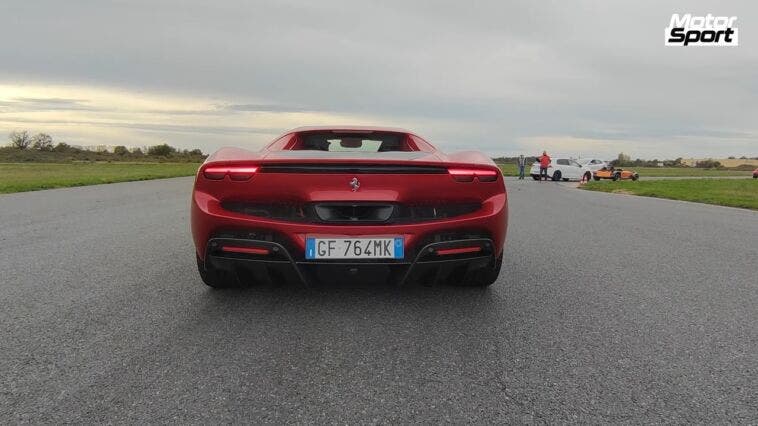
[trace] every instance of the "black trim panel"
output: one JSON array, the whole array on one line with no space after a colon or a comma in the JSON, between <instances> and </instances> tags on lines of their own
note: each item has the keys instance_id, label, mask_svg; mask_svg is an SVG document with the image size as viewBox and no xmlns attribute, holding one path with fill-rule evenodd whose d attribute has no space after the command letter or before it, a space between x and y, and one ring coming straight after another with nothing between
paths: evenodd
<instances>
[{"instance_id":1,"label":"black trim panel","mask_svg":"<svg viewBox=\"0 0 758 426\"><path fill-rule=\"evenodd\" d=\"M288 173L311 174L339 174L343 173L358 174L444 174L448 173L446 167L411 165L371 165L341 164L283 164L279 165L263 165L258 173Z\"/></svg>"}]
</instances>

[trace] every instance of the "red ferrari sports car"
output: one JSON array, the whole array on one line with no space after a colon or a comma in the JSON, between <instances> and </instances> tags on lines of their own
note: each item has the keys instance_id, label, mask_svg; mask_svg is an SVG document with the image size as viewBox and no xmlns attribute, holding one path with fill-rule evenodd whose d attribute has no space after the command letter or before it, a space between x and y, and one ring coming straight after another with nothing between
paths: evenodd
<instances>
[{"instance_id":1,"label":"red ferrari sports car","mask_svg":"<svg viewBox=\"0 0 758 426\"><path fill-rule=\"evenodd\" d=\"M507 196L501 172L489 157L474 151L444 154L416 134L401 129L364 127L308 127L291 130L258 152L234 148L223 148L211 155L198 170L192 196L191 222L200 276L208 286L221 287L242 283L296 280L306 283L351 279L432 283L440 281L475 286L488 286L497 279L501 267L507 224Z\"/></svg>"}]
</instances>

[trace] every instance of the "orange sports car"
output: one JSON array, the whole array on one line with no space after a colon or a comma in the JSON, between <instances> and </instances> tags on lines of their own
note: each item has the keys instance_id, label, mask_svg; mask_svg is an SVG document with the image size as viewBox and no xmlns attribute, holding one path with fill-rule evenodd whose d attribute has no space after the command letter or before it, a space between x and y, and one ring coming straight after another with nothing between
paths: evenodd
<instances>
[{"instance_id":1,"label":"orange sports car","mask_svg":"<svg viewBox=\"0 0 758 426\"><path fill-rule=\"evenodd\" d=\"M630 179L634 181L639 180L639 174L631 170L616 169L612 166L608 166L602 168L598 170L593 173L593 179L597 181L601 179L612 179L613 181Z\"/></svg>"}]
</instances>

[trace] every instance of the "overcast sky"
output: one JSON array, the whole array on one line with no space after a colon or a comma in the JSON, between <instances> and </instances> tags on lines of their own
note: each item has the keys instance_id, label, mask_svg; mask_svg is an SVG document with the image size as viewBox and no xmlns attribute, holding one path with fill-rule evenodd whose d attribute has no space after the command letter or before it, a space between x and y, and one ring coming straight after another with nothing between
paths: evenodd
<instances>
[{"instance_id":1,"label":"overcast sky","mask_svg":"<svg viewBox=\"0 0 758 426\"><path fill-rule=\"evenodd\" d=\"M758 156L758 2L681 2L459 1L204 1L67 1L3 0L0 4L0 131L24 130L49 133L57 140L73 144L142 146L165 142L181 148L200 148L207 153L227 144L255 149L289 128L305 125L334 124L388 125L410 128L447 151L476 148L494 156L536 153L544 149L557 154L615 157L621 151L643 158ZM673 12L737 16L741 46L714 48L665 48L664 32Z\"/></svg>"}]
</instances>

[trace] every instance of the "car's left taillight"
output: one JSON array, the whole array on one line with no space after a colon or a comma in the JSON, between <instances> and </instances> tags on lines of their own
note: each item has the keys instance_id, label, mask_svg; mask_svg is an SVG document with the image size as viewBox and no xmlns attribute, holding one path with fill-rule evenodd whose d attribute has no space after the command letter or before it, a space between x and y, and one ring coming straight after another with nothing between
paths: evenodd
<instances>
[{"instance_id":1,"label":"car's left taillight","mask_svg":"<svg viewBox=\"0 0 758 426\"><path fill-rule=\"evenodd\" d=\"M258 166L216 166L213 165L203 168L203 175L206 179L215 180L222 180L227 176L234 181L246 181L253 177L253 176L258 170Z\"/></svg>"}]
</instances>

